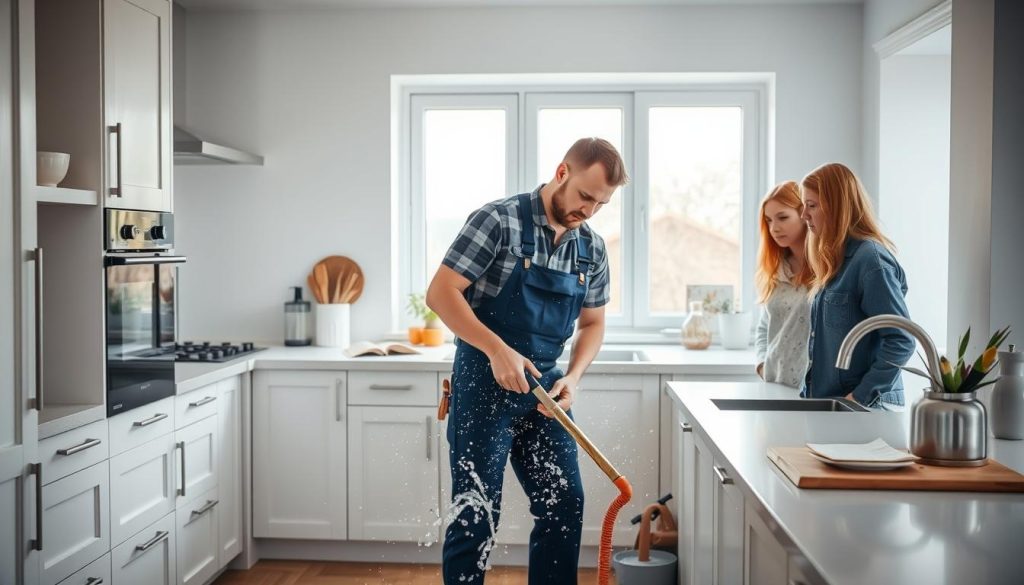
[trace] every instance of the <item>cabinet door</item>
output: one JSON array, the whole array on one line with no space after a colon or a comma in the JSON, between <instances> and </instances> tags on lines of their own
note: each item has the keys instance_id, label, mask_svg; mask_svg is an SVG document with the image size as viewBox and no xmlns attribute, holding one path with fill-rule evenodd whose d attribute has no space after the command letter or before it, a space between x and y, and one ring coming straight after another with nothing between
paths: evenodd
<instances>
[{"instance_id":1,"label":"cabinet door","mask_svg":"<svg viewBox=\"0 0 1024 585\"><path fill-rule=\"evenodd\" d=\"M112 585L177 585L176 557L176 537L175 514L172 512L128 539L111 551L112 577Z\"/></svg>"},{"instance_id":2,"label":"cabinet door","mask_svg":"<svg viewBox=\"0 0 1024 585\"><path fill-rule=\"evenodd\" d=\"M213 489L193 499L186 505L178 507L175 512L175 525L177 541L177 567L178 585L203 585L219 570L217 541L218 529L218 507L217 490Z\"/></svg>"},{"instance_id":3,"label":"cabinet door","mask_svg":"<svg viewBox=\"0 0 1024 585\"><path fill-rule=\"evenodd\" d=\"M314 539L345 539L347 534L346 429L346 373L340 372L258 370L254 375L253 404L253 515L254 537Z\"/></svg>"},{"instance_id":4,"label":"cabinet door","mask_svg":"<svg viewBox=\"0 0 1024 585\"><path fill-rule=\"evenodd\" d=\"M178 476L177 481L178 491L176 501L176 508L194 498L198 494L209 490L217 485L217 473L216 450L218 432L216 416L212 416L174 432L178 457L175 468Z\"/></svg>"},{"instance_id":5,"label":"cabinet door","mask_svg":"<svg viewBox=\"0 0 1024 585\"><path fill-rule=\"evenodd\" d=\"M110 554L108 553L60 582L60 585L100 585L111 582L111 563Z\"/></svg>"},{"instance_id":6,"label":"cabinet door","mask_svg":"<svg viewBox=\"0 0 1024 585\"><path fill-rule=\"evenodd\" d=\"M745 560L744 585L783 585L787 584L789 559L784 547L778 541L768 526L762 519L751 504L747 509L744 521L745 531L744 538Z\"/></svg>"},{"instance_id":7,"label":"cabinet door","mask_svg":"<svg viewBox=\"0 0 1024 585\"><path fill-rule=\"evenodd\" d=\"M435 407L380 407L358 406L349 408L349 538L355 540L372 540L432 543L439 539L436 521L439 516L438 455L439 450Z\"/></svg>"},{"instance_id":8,"label":"cabinet door","mask_svg":"<svg viewBox=\"0 0 1024 585\"><path fill-rule=\"evenodd\" d=\"M694 559L692 572L695 584L714 584L714 498L716 478L713 471L714 462L710 450L701 438L691 433L693 441L694 462L693 500L694 504L693 517Z\"/></svg>"},{"instance_id":9,"label":"cabinet door","mask_svg":"<svg viewBox=\"0 0 1024 585\"><path fill-rule=\"evenodd\" d=\"M713 472L715 479L714 508L714 532L715 536L714 555L714 582L718 585L742 585L744 577L744 524L744 498L727 469L716 462Z\"/></svg>"},{"instance_id":10,"label":"cabinet door","mask_svg":"<svg viewBox=\"0 0 1024 585\"><path fill-rule=\"evenodd\" d=\"M54 585L107 552L110 545L108 508L109 464L105 461L43 487L43 513L44 543L41 560L41 585Z\"/></svg>"},{"instance_id":11,"label":"cabinet door","mask_svg":"<svg viewBox=\"0 0 1024 585\"><path fill-rule=\"evenodd\" d=\"M110 499L112 544L116 546L146 527L174 510L177 484L174 435L169 434L116 456L110 460L111 495Z\"/></svg>"},{"instance_id":12,"label":"cabinet door","mask_svg":"<svg viewBox=\"0 0 1024 585\"><path fill-rule=\"evenodd\" d=\"M240 397L240 379L236 376L220 382L220 397L218 409L218 463L219 467L218 480L218 494L220 501L218 508L218 516L220 524L218 565L223 567L241 551L242 547L241 440Z\"/></svg>"},{"instance_id":13,"label":"cabinet door","mask_svg":"<svg viewBox=\"0 0 1024 585\"><path fill-rule=\"evenodd\" d=\"M166 0L104 0L104 80L105 122L108 128L107 145L107 207L168 211L172 210L171 180L173 140L171 130L170 37L171 3Z\"/></svg>"},{"instance_id":14,"label":"cabinet door","mask_svg":"<svg viewBox=\"0 0 1024 585\"><path fill-rule=\"evenodd\" d=\"M697 458L692 425L685 417L679 409L675 410L673 443L676 447L673 458L676 463L677 478L673 490L679 529L679 550L680 584L692 585L696 583L695 565L696 557L695 546L696 542L695 503L696 491L695 487Z\"/></svg>"},{"instance_id":15,"label":"cabinet door","mask_svg":"<svg viewBox=\"0 0 1024 585\"><path fill-rule=\"evenodd\" d=\"M614 546L632 546L636 530L629 522L630 518L640 513L644 507L658 498L659 472L659 375L629 375L595 374L584 376L581 381L573 411L577 424L594 444L630 482L633 488L632 502L620 511L615 527L613 541ZM618 489L581 448L579 454L580 466L587 500L585 505L582 544L595 546L599 544L602 523L607 506L618 494Z\"/></svg>"}]
</instances>

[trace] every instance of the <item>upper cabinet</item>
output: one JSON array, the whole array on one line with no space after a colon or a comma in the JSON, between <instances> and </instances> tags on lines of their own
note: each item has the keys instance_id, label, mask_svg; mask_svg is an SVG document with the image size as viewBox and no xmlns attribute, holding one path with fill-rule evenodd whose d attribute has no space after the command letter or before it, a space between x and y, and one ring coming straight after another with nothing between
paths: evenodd
<instances>
[{"instance_id":1,"label":"upper cabinet","mask_svg":"<svg viewBox=\"0 0 1024 585\"><path fill-rule=\"evenodd\" d=\"M171 129L171 4L166 0L103 0L103 54L105 123L107 128L106 147L106 207L147 210L172 211L172 191L173 137Z\"/></svg>"}]
</instances>

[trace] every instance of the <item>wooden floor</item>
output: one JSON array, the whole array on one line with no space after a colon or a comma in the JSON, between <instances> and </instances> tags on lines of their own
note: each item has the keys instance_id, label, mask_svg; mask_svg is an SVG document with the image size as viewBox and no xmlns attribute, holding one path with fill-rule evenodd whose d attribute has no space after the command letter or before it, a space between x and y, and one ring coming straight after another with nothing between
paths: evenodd
<instances>
[{"instance_id":1,"label":"wooden floor","mask_svg":"<svg viewBox=\"0 0 1024 585\"><path fill-rule=\"evenodd\" d=\"M303 561L260 561L248 571L227 571L215 581L213 585L436 585L441 583L440 565L348 563ZM495 567L485 575L485 585L527 585L527 569L520 567ZM596 582L596 569L580 569L579 574L579 585L587 585ZM610 585L615 585L614 576L610 581Z\"/></svg>"}]
</instances>

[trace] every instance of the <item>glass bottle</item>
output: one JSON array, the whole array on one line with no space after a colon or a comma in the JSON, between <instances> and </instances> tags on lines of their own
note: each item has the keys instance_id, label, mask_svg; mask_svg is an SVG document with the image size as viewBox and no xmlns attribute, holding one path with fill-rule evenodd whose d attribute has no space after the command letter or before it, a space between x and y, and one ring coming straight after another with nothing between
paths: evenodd
<instances>
[{"instance_id":1,"label":"glass bottle","mask_svg":"<svg viewBox=\"0 0 1024 585\"><path fill-rule=\"evenodd\" d=\"M681 340L683 345L688 349L705 349L709 347L711 343L711 334L707 320L704 314L702 301L693 301L689 303L689 313L683 323L681 331Z\"/></svg>"},{"instance_id":2,"label":"glass bottle","mask_svg":"<svg viewBox=\"0 0 1024 585\"><path fill-rule=\"evenodd\" d=\"M312 338L309 322L311 307L310 301L302 300L302 287L292 287L294 296L292 301L284 303L285 315L285 346L306 346L311 344Z\"/></svg>"}]
</instances>

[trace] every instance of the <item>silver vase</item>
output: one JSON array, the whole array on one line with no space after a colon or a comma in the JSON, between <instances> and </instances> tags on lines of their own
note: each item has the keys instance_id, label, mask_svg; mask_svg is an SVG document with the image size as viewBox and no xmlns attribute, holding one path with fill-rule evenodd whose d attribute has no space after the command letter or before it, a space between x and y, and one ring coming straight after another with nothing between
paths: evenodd
<instances>
[{"instance_id":1,"label":"silver vase","mask_svg":"<svg viewBox=\"0 0 1024 585\"><path fill-rule=\"evenodd\" d=\"M991 398L991 411L990 415L993 434L996 438L1018 440L1024 439L1024 353L1016 352L1014 345L1010 345L1010 351L1004 352L999 352L1000 368L1000 375L994 386Z\"/></svg>"},{"instance_id":2,"label":"silver vase","mask_svg":"<svg viewBox=\"0 0 1024 585\"><path fill-rule=\"evenodd\" d=\"M912 406L911 419L911 452L920 457L923 464L960 467L981 466L987 464L987 418L985 406L978 400L975 392L965 393L944 393L925 390L923 397Z\"/></svg>"}]
</instances>

